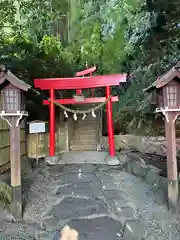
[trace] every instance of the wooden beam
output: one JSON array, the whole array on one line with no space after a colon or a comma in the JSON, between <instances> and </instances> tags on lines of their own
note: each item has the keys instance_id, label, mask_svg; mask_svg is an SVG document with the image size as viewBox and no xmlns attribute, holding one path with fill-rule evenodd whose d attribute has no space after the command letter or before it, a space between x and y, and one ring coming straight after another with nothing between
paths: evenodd
<instances>
[{"instance_id":1,"label":"wooden beam","mask_svg":"<svg viewBox=\"0 0 180 240\"><path fill-rule=\"evenodd\" d=\"M104 102L106 101L106 97L97 97L93 98L85 98L84 101L80 102L75 101L75 99L71 98L73 99L55 99L54 101L61 104L65 105L72 104L83 104L98 103ZM111 101L113 102L117 102L119 98L117 97L119 96L113 96ZM45 105L49 105L49 101L48 100L44 100L43 103Z\"/></svg>"},{"instance_id":2,"label":"wooden beam","mask_svg":"<svg viewBox=\"0 0 180 240\"><path fill-rule=\"evenodd\" d=\"M126 82L126 79L127 75L125 74L113 74L111 75L96 76L82 77L60 78L39 79L34 79L34 84L36 88L39 88L43 90L56 89L62 90L63 89L67 90L70 89L83 89L100 87L111 86L117 86L121 83L119 82Z\"/></svg>"},{"instance_id":3,"label":"wooden beam","mask_svg":"<svg viewBox=\"0 0 180 240\"><path fill-rule=\"evenodd\" d=\"M167 165L168 185L168 201L169 209L174 212L178 211L177 210L178 202L179 189L178 191L178 176L177 167L176 148L176 142L175 123L176 119L178 115L177 112L168 112L166 116L165 124L165 128L167 144Z\"/></svg>"},{"instance_id":4,"label":"wooden beam","mask_svg":"<svg viewBox=\"0 0 180 240\"><path fill-rule=\"evenodd\" d=\"M17 118L16 116L12 116L10 120L11 125L10 128L10 150L11 170L11 182L12 196L12 200L11 209L13 216L17 219L21 219L22 217L22 211L21 186L21 162L20 143L20 125L16 126Z\"/></svg>"}]
</instances>

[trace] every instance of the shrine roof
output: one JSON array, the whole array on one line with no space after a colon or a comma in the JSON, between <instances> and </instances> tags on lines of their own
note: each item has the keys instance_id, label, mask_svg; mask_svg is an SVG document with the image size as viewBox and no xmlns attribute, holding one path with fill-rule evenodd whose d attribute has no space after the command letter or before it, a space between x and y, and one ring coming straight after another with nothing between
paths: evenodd
<instances>
[{"instance_id":1,"label":"shrine roof","mask_svg":"<svg viewBox=\"0 0 180 240\"><path fill-rule=\"evenodd\" d=\"M180 79L180 61L169 70L164 74L157 78L157 80L150 85L150 86L143 90L145 92L150 92L154 90L154 89L161 88L167 84L175 78L176 78L176 77Z\"/></svg>"},{"instance_id":2,"label":"shrine roof","mask_svg":"<svg viewBox=\"0 0 180 240\"><path fill-rule=\"evenodd\" d=\"M3 65L1 65L0 68L0 84L1 84L7 80L9 82L16 87L24 91L28 91L29 87L30 88L32 87L26 83L25 82L21 80L13 74L10 70L6 69L7 68Z\"/></svg>"}]
</instances>

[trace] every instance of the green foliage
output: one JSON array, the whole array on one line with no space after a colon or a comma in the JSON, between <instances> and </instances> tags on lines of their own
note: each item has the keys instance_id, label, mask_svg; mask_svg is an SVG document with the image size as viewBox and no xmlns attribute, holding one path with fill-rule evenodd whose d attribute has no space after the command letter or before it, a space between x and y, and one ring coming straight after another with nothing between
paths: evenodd
<instances>
[{"instance_id":1,"label":"green foliage","mask_svg":"<svg viewBox=\"0 0 180 240\"><path fill-rule=\"evenodd\" d=\"M9 25L13 25L15 20L15 15L17 11L17 9L15 5L13 0L1 0L0 5L0 30L5 27L9 27Z\"/></svg>"},{"instance_id":2,"label":"green foliage","mask_svg":"<svg viewBox=\"0 0 180 240\"><path fill-rule=\"evenodd\" d=\"M33 79L40 77L55 77L73 75L72 69L71 62L72 57L70 53L63 49L60 42L54 36L50 36L44 35L42 39L36 40L31 38L27 35L22 33L16 34L4 34L3 38L0 39L0 64L4 64L8 67L18 76L29 84L33 85ZM47 107L42 107L42 99L31 92L27 96L27 107L31 117L37 119L41 119L46 120L48 115L48 111Z\"/></svg>"},{"instance_id":3,"label":"green foliage","mask_svg":"<svg viewBox=\"0 0 180 240\"><path fill-rule=\"evenodd\" d=\"M0 207L4 208L8 206L11 202L11 194L12 196L11 191L11 187L7 184L5 182L1 181L0 184Z\"/></svg>"},{"instance_id":4,"label":"green foliage","mask_svg":"<svg viewBox=\"0 0 180 240\"><path fill-rule=\"evenodd\" d=\"M28 35L34 38L38 37L42 37L45 35L57 35L55 34L61 35L62 39L64 36L64 26L67 27L66 25L66 21L68 8L68 1L64 0L65 1L51 0L53 1L43 0L19 0L20 22L20 30L22 31L26 31Z\"/></svg>"},{"instance_id":5,"label":"green foliage","mask_svg":"<svg viewBox=\"0 0 180 240\"><path fill-rule=\"evenodd\" d=\"M95 4L94 1L89 1L86 3L82 3L84 4L77 7L81 8L80 24L77 20L77 25L79 25L80 32L75 39L80 45L82 49L81 54L81 59L83 63L85 59L91 64L92 62L97 63L103 73L108 72L116 72L124 60L127 53L126 44L129 40L127 37L127 30L133 21L132 17L140 6L142 2L138 0L133 1L127 0L125 1L112 1L108 2L104 1L97 1Z\"/></svg>"},{"instance_id":6,"label":"green foliage","mask_svg":"<svg viewBox=\"0 0 180 240\"><path fill-rule=\"evenodd\" d=\"M84 68L86 60L89 65L97 65L99 74L123 72L129 72L128 82L120 87L113 88L114 94L120 95L120 100L114 107L114 119L121 122L121 128L125 132L142 132L142 128L146 135L152 133L156 120L151 107L151 100L150 96L145 94L142 90L155 80L162 73L179 59L180 45L179 41L180 7L178 0L172 1L165 0L165 2L148 0L109 0L64 0L60 1L56 0L19 0L15 1L7 0L2 0L0 4L0 61L7 65L17 74L31 84L34 77L69 76L74 74L74 72ZM7 26L11 26L11 32L7 30ZM32 104L31 111L35 111ZM154 131L158 133L158 129Z\"/></svg>"}]
</instances>

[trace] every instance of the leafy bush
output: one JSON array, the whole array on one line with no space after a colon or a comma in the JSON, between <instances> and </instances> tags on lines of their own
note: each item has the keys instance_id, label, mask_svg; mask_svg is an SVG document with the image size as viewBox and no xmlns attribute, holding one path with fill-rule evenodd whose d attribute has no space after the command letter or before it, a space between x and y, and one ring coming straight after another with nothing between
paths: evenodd
<instances>
[{"instance_id":1,"label":"leafy bush","mask_svg":"<svg viewBox=\"0 0 180 240\"><path fill-rule=\"evenodd\" d=\"M65 0L61 1L55 0L51 1L47 0L31 0L27 1L23 0L17 1L15 5L12 0L3 0L0 4L0 62L8 65L17 74L31 84L34 77L72 76L74 72L84 68L86 60L89 66L97 64L99 74L123 72L127 72L129 75L127 83L119 87L112 88L114 93L120 96L120 100L115 106L114 117L115 121L120 122L121 128L124 132L139 132L143 134L151 134L155 133L159 134L163 130L158 125L156 128L156 118L152 111L151 104L151 99L149 95L145 94L142 90L155 80L162 73L179 60L179 52L180 48L179 37L180 17L179 13L180 9L179 1L168 1L136 0L97 0ZM38 107L35 111L33 101L37 102L37 97L28 97L31 102L31 111L38 112ZM68 95L64 91L63 94Z\"/></svg>"}]
</instances>

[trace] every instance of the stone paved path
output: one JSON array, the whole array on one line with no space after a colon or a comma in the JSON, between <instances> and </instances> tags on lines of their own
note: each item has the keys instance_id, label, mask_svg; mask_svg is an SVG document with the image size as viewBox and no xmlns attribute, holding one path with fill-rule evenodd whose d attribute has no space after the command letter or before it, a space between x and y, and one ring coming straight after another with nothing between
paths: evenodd
<instances>
[{"instance_id":1,"label":"stone paved path","mask_svg":"<svg viewBox=\"0 0 180 240\"><path fill-rule=\"evenodd\" d=\"M123 171L116 167L112 167L105 165L81 164L73 164L71 165L41 166L26 196L25 196L27 203L24 214L24 222L16 224L8 222L0 224L1 232L0 239L38 239L42 240L51 239L58 239L60 229L66 224L74 228L79 232L80 240L144 240L180 240L180 223L174 214L169 213L165 204L163 192L159 189L155 189L150 185L146 184L143 180ZM2 237L6 234L6 238Z\"/></svg>"}]
</instances>

